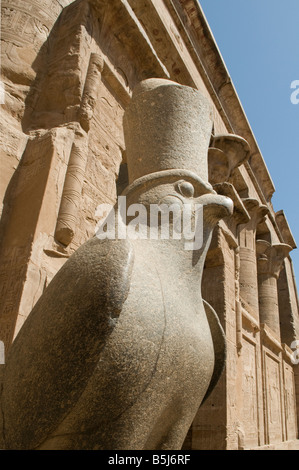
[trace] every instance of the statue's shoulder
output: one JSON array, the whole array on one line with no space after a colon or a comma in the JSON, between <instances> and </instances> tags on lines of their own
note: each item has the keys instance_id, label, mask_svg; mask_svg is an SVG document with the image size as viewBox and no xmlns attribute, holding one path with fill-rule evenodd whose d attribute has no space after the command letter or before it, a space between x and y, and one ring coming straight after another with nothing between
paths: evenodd
<instances>
[{"instance_id":1,"label":"statue's shoulder","mask_svg":"<svg viewBox=\"0 0 299 470\"><path fill-rule=\"evenodd\" d=\"M93 237L82 245L69 259L62 269L62 271L70 271L76 272L80 278L85 276L90 277L95 274L100 278L104 275L104 271L107 270L106 274L121 274L124 270L129 273L132 267L134 258L134 249L131 241L127 239L98 239L97 237Z\"/></svg>"},{"instance_id":2,"label":"statue's shoulder","mask_svg":"<svg viewBox=\"0 0 299 470\"><path fill-rule=\"evenodd\" d=\"M121 307L127 296L130 288L131 275L134 263L134 248L132 242L127 239L100 239L94 237L81 246L68 261L69 265L65 265L65 273L66 277L76 277L78 285L85 286L88 291L93 291L96 297L95 300L101 301L102 305L109 309L110 313L115 316ZM99 299L98 293L102 294Z\"/></svg>"},{"instance_id":3,"label":"statue's shoulder","mask_svg":"<svg viewBox=\"0 0 299 470\"><path fill-rule=\"evenodd\" d=\"M98 362L101 351L114 328L130 289L130 278L134 260L133 248L129 240L101 240L93 238L80 247L66 262L50 283L26 320L11 348L5 368L2 401L5 411L7 448L36 448L56 427L73 407L84 390Z\"/></svg>"}]
</instances>

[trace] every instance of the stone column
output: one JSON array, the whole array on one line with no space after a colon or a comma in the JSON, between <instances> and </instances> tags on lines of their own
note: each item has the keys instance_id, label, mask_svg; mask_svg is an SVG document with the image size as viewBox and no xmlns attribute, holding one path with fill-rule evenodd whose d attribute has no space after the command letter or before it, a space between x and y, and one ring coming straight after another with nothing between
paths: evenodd
<instances>
[{"instance_id":1,"label":"stone column","mask_svg":"<svg viewBox=\"0 0 299 470\"><path fill-rule=\"evenodd\" d=\"M257 240L256 244L257 250L258 285L259 295L259 304L260 324L267 324L280 340L280 325L278 299L277 279L283 264L284 258L288 255L292 248L288 245L284 244L279 244L271 245L268 241L262 240Z\"/></svg>"},{"instance_id":2,"label":"stone column","mask_svg":"<svg viewBox=\"0 0 299 470\"><path fill-rule=\"evenodd\" d=\"M257 278L256 255L256 248L255 244L256 232L256 228L263 218L268 213L268 209L265 205L260 205L258 201L254 199L245 199L243 202L251 218L248 224L240 225L239 234L239 247L240 269L239 274L240 298L246 303L245 307L249 306L251 314L258 318L258 287Z\"/></svg>"}]
</instances>

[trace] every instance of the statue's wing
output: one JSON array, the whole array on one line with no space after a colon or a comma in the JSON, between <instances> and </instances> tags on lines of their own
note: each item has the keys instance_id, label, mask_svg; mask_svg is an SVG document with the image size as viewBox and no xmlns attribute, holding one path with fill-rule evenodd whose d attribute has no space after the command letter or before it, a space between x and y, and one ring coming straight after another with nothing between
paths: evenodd
<instances>
[{"instance_id":1,"label":"statue's wing","mask_svg":"<svg viewBox=\"0 0 299 470\"><path fill-rule=\"evenodd\" d=\"M213 341L215 360L214 371L211 380L205 396L202 403L208 398L212 391L215 387L219 380L224 368L226 359L226 343L225 334L215 311L208 302L207 303L204 299L204 303L206 314L210 328Z\"/></svg>"},{"instance_id":2,"label":"statue's wing","mask_svg":"<svg viewBox=\"0 0 299 470\"><path fill-rule=\"evenodd\" d=\"M7 449L35 448L63 419L82 393L97 364L99 354L116 323L130 289L130 280L133 263L133 249L129 240L100 240L95 237L84 244L74 253L55 276L33 309L14 342L8 355L5 372L1 404L4 418L4 435Z\"/></svg>"}]
</instances>

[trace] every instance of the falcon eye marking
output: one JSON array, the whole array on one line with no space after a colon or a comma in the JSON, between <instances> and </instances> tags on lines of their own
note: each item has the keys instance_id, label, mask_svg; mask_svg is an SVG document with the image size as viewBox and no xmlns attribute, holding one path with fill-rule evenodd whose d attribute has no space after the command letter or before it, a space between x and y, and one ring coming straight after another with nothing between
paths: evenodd
<instances>
[{"instance_id":1,"label":"falcon eye marking","mask_svg":"<svg viewBox=\"0 0 299 470\"><path fill-rule=\"evenodd\" d=\"M190 198L194 196L194 189L193 185L190 182L184 181L177 183L177 188L180 193L184 196Z\"/></svg>"}]
</instances>

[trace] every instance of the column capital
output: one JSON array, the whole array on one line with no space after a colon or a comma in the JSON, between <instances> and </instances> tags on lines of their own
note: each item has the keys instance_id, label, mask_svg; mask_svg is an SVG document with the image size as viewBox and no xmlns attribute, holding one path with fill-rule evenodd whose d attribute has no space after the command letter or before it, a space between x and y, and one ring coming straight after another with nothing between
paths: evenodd
<instances>
[{"instance_id":1,"label":"column capital","mask_svg":"<svg viewBox=\"0 0 299 470\"><path fill-rule=\"evenodd\" d=\"M256 246L257 260L258 274L269 274L277 279L282 268L284 259L289 253L293 248L289 245L281 243L272 245L268 241L264 240L256 240Z\"/></svg>"},{"instance_id":2,"label":"column capital","mask_svg":"<svg viewBox=\"0 0 299 470\"><path fill-rule=\"evenodd\" d=\"M228 180L233 170L247 161L250 155L250 148L248 142L240 136L232 134L226 134L222 135L217 135L213 137L208 153L209 171L209 181L212 185L225 182Z\"/></svg>"},{"instance_id":3,"label":"column capital","mask_svg":"<svg viewBox=\"0 0 299 470\"><path fill-rule=\"evenodd\" d=\"M265 205L260 203L257 199L251 198L246 198L242 200L251 218L251 222L256 226L258 225L269 212L269 208Z\"/></svg>"},{"instance_id":4,"label":"column capital","mask_svg":"<svg viewBox=\"0 0 299 470\"><path fill-rule=\"evenodd\" d=\"M260 203L257 199L251 198L243 198L242 202L247 212L249 218L248 222L239 225L239 242L241 247L248 248L255 252L255 241L257 225L260 223L269 212L269 210L267 206Z\"/></svg>"}]
</instances>

